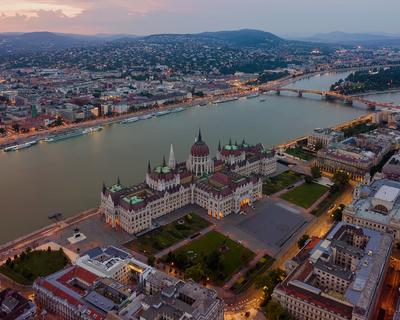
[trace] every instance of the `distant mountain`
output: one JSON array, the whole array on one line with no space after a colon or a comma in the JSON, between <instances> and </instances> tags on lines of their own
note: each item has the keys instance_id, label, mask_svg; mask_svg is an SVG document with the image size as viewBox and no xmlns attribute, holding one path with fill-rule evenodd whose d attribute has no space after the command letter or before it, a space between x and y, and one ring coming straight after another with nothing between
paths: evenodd
<instances>
[{"instance_id":1,"label":"distant mountain","mask_svg":"<svg viewBox=\"0 0 400 320\"><path fill-rule=\"evenodd\" d=\"M125 34L106 34L84 35L44 32L18 33L0 33L0 55L4 54L9 55L20 53L25 53L90 46L100 46L111 43L116 43L120 45L126 42L128 43L136 41L163 43L174 43L194 41L203 45L208 45L227 46L239 48L245 47L260 48L266 48L266 49L289 45L303 47L307 49L315 44L301 42L287 41L271 33L259 30L245 29L233 31L205 32L196 34L159 34L147 36L140 36Z\"/></svg>"},{"instance_id":2,"label":"distant mountain","mask_svg":"<svg viewBox=\"0 0 400 320\"><path fill-rule=\"evenodd\" d=\"M89 44L92 41L75 38L69 35L57 34L49 32L31 32L33 33L13 34L0 34L0 51L7 52L10 54L14 53L29 52L41 51L59 49L64 49L72 47L80 46Z\"/></svg>"},{"instance_id":3,"label":"distant mountain","mask_svg":"<svg viewBox=\"0 0 400 320\"><path fill-rule=\"evenodd\" d=\"M194 34L157 34L139 38L143 41L162 43L189 41L199 41L205 44L224 45L234 47L273 47L286 42L286 41L271 33L257 30L245 29L240 29L242 30L230 31L206 32Z\"/></svg>"},{"instance_id":4,"label":"distant mountain","mask_svg":"<svg viewBox=\"0 0 400 320\"><path fill-rule=\"evenodd\" d=\"M206 32L194 35L198 37L209 38L217 39L236 46L249 46L272 45L277 45L286 41L283 39L269 32L262 31L258 30L248 29L240 29L242 30L232 31Z\"/></svg>"},{"instance_id":5,"label":"distant mountain","mask_svg":"<svg viewBox=\"0 0 400 320\"><path fill-rule=\"evenodd\" d=\"M379 34L371 33L350 33L335 31L336 32L324 33L318 33L313 36L305 38L299 39L305 41L327 43L355 43L359 42L360 43L380 41L391 40L396 39L400 39L400 35Z\"/></svg>"}]
</instances>

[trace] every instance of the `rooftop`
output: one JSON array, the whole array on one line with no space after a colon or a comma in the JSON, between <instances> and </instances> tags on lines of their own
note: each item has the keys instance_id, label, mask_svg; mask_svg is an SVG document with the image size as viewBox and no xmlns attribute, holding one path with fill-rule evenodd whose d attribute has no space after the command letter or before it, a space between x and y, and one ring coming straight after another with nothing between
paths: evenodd
<instances>
[{"instance_id":1,"label":"rooftop","mask_svg":"<svg viewBox=\"0 0 400 320\"><path fill-rule=\"evenodd\" d=\"M385 201L392 202L396 200L400 192L400 189L390 186L386 185L382 185L379 189L375 195L375 198L381 200Z\"/></svg>"}]
</instances>

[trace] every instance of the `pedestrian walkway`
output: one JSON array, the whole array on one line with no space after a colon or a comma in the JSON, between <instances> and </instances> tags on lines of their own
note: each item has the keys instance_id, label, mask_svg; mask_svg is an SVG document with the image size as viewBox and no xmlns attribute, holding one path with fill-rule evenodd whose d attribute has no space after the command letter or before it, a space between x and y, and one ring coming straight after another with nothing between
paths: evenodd
<instances>
[{"instance_id":1,"label":"pedestrian walkway","mask_svg":"<svg viewBox=\"0 0 400 320\"><path fill-rule=\"evenodd\" d=\"M189 237L165 249L156 253L154 256L158 259L161 258L166 255L170 252L172 252L195 240L209 232L215 229L215 226L213 225L210 226L200 231L198 236L194 238L191 238L192 236Z\"/></svg>"}]
</instances>

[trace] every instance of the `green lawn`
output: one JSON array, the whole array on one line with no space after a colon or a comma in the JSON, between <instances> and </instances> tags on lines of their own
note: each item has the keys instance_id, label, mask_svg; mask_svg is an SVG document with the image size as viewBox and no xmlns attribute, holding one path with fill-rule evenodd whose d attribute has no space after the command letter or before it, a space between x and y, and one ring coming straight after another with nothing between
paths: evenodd
<instances>
[{"instance_id":1,"label":"green lawn","mask_svg":"<svg viewBox=\"0 0 400 320\"><path fill-rule=\"evenodd\" d=\"M263 193L269 195L276 193L301 180L303 177L302 175L290 170L282 173L276 176L267 178L264 182L263 185Z\"/></svg>"},{"instance_id":2,"label":"green lawn","mask_svg":"<svg viewBox=\"0 0 400 320\"><path fill-rule=\"evenodd\" d=\"M0 267L0 272L17 282L26 285L32 284L37 277L44 277L63 269L70 262L68 258L62 250L55 251L41 250L37 251L27 251L12 260L9 260Z\"/></svg>"},{"instance_id":3,"label":"green lawn","mask_svg":"<svg viewBox=\"0 0 400 320\"><path fill-rule=\"evenodd\" d=\"M211 231L203 236L180 248L173 253L168 255L163 258L165 262L169 263L173 262L180 270L185 272L190 268L193 272L193 268L199 267L197 271L201 272L201 275L190 276L198 281L207 277L214 281L217 284L221 284L229 279L251 261L255 255L253 252L222 234L215 231Z\"/></svg>"},{"instance_id":4,"label":"green lawn","mask_svg":"<svg viewBox=\"0 0 400 320\"><path fill-rule=\"evenodd\" d=\"M124 245L131 250L140 252L148 256L150 256L175 244L209 226L210 224L208 221L195 214L188 214L186 216L171 223L149 232L141 236L137 239L131 241Z\"/></svg>"},{"instance_id":5,"label":"green lawn","mask_svg":"<svg viewBox=\"0 0 400 320\"><path fill-rule=\"evenodd\" d=\"M316 157L311 153L310 152L305 150L298 146L295 147L286 149L285 152L286 153L293 156L301 159L307 161L311 160Z\"/></svg>"},{"instance_id":6,"label":"green lawn","mask_svg":"<svg viewBox=\"0 0 400 320\"><path fill-rule=\"evenodd\" d=\"M247 271L244 275L239 278L237 282L233 285L231 289L235 294L239 294L243 292L249 288L261 274L265 273L272 265L275 260L271 257L267 255L266 255L260 259L256 264L256 265Z\"/></svg>"},{"instance_id":7,"label":"green lawn","mask_svg":"<svg viewBox=\"0 0 400 320\"><path fill-rule=\"evenodd\" d=\"M305 183L300 186L282 195L281 198L294 204L300 206L304 208L308 208L312 205L325 193L329 190L329 188L315 183Z\"/></svg>"}]
</instances>

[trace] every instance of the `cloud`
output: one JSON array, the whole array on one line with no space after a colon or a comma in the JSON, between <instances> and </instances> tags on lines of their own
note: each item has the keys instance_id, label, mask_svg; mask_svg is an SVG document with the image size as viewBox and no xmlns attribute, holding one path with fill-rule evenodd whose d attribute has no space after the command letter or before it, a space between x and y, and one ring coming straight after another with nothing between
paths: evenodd
<instances>
[{"instance_id":1,"label":"cloud","mask_svg":"<svg viewBox=\"0 0 400 320\"><path fill-rule=\"evenodd\" d=\"M350 31L379 31L398 32L399 28L397 13L400 9L400 2L396 0L381 0L386 4L373 0L228 0L0 0L0 32L8 32L17 31L24 32L44 30L58 32L83 33L122 33L143 34L173 32L181 33L244 28L256 28L274 32L307 32L311 33L337 30Z\"/></svg>"}]
</instances>

